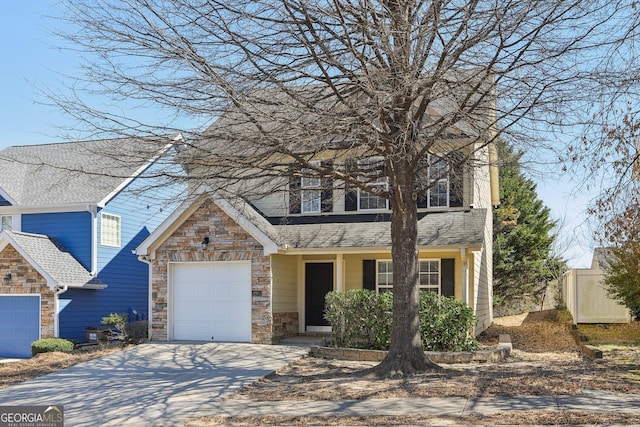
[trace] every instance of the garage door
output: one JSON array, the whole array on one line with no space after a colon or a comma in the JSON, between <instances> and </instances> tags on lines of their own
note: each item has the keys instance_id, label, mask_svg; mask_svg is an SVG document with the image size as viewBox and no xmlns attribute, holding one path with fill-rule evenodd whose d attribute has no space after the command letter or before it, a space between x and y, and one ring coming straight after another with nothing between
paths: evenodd
<instances>
[{"instance_id":1,"label":"garage door","mask_svg":"<svg viewBox=\"0 0 640 427\"><path fill-rule=\"evenodd\" d=\"M251 262L216 262L214 263L199 263L173 264L173 340L189 340L249 342L251 338Z\"/></svg>"},{"instance_id":2,"label":"garage door","mask_svg":"<svg viewBox=\"0 0 640 427\"><path fill-rule=\"evenodd\" d=\"M31 357L31 343L39 339L40 335L40 297L37 295L0 295L0 357Z\"/></svg>"}]
</instances>

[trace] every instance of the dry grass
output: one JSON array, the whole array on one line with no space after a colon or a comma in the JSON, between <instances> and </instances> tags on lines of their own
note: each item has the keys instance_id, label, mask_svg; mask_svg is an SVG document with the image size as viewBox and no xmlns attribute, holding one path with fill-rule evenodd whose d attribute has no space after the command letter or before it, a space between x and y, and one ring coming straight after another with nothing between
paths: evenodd
<instances>
[{"instance_id":1,"label":"dry grass","mask_svg":"<svg viewBox=\"0 0 640 427\"><path fill-rule=\"evenodd\" d=\"M18 361L0 364L0 389L35 378L64 369L79 363L119 351L121 347L112 347L105 349L98 349L91 351L78 351L71 353L54 352L48 353L41 353L32 358Z\"/></svg>"},{"instance_id":2,"label":"dry grass","mask_svg":"<svg viewBox=\"0 0 640 427\"><path fill-rule=\"evenodd\" d=\"M630 415L603 413L553 412L531 411L524 411L520 412L500 413L486 415L474 414L463 416L438 416L428 415L406 416L377 416L373 417L339 416L293 417L285 416L241 417L230 418L224 417L207 417L189 420L184 424L188 427L199 427L223 425L246 426L285 426L311 425L334 426L347 426L396 425L400 426L415 425L437 425L441 426L450 425L587 425L636 424L638 416Z\"/></svg>"},{"instance_id":3,"label":"dry grass","mask_svg":"<svg viewBox=\"0 0 640 427\"><path fill-rule=\"evenodd\" d=\"M596 345L636 346L640 345L640 322L635 321L628 324L613 324L605 325L599 324L579 325L578 330L587 337L590 344Z\"/></svg>"},{"instance_id":4,"label":"dry grass","mask_svg":"<svg viewBox=\"0 0 640 427\"><path fill-rule=\"evenodd\" d=\"M335 400L366 399L392 397L470 397L579 394L585 390L598 390L616 393L640 393L640 382L634 372L638 367L627 360L626 365L618 359L595 363L582 357L569 331L570 319L564 312L548 311L500 319L479 337L483 346L495 345L500 333L510 333L515 350L506 362L444 366L444 371L421 374L401 379L381 379L374 376L370 370L374 363L306 358L296 362L281 371L247 387L231 397L262 401ZM415 416L401 417L284 417L280 416L260 417L213 417L190 421L189 426L221 425L376 425L526 424L595 424L628 423L636 419L622 414L550 412L524 412L454 417Z\"/></svg>"}]
</instances>

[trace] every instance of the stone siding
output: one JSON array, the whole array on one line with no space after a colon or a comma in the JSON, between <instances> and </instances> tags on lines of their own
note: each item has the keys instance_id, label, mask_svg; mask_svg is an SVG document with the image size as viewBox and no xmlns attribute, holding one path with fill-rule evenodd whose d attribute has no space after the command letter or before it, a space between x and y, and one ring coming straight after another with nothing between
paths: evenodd
<instances>
[{"instance_id":1,"label":"stone siding","mask_svg":"<svg viewBox=\"0 0 640 427\"><path fill-rule=\"evenodd\" d=\"M277 342L282 339L297 336L299 329L299 317L297 312L286 312L284 313L273 313L273 341Z\"/></svg>"},{"instance_id":2,"label":"stone siding","mask_svg":"<svg viewBox=\"0 0 640 427\"><path fill-rule=\"evenodd\" d=\"M252 275L252 324L251 343L272 343L273 337L271 307L271 277L269 256L263 256L263 248L256 240L214 203L211 199L207 198L202 204L156 251L156 257L152 262L152 308L151 328L153 340L169 340L168 328L168 264L173 262L251 261ZM207 250L200 249L200 244L205 236L209 236L210 241Z\"/></svg>"},{"instance_id":3,"label":"stone siding","mask_svg":"<svg viewBox=\"0 0 640 427\"><path fill-rule=\"evenodd\" d=\"M7 273L11 273L12 277L11 282L7 287L5 284L0 285L0 294L39 294L41 297L41 315L40 320L41 338L50 338L55 336L55 298L54 291L48 287L46 281L43 276L18 253L13 246L8 245L0 253L0 276L4 276Z\"/></svg>"}]
</instances>

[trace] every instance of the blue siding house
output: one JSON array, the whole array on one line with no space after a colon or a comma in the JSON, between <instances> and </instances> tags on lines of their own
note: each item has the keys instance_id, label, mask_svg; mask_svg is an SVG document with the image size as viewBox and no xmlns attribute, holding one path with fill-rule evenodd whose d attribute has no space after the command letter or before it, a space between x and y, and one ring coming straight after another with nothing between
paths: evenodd
<instances>
[{"instance_id":1,"label":"blue siding house","mask_svg":"<svg viewBox=\"0 0 640 427\"><path fill-rule=\"evenodd\" d=\"M178 168L172 159L183 142L180 136L157 138L133 138L10 147L0 151L0 311L0 356L30 356L30 342L42 338L55 336L85 342L85 327L100 325L101 318L113 312L129 314L131 320L147 319L149 303L149 266L139 261L132 251L169 215L184 186L179 183L160 182L158 177L176 174Z\"/></svg>"}]
</instances>

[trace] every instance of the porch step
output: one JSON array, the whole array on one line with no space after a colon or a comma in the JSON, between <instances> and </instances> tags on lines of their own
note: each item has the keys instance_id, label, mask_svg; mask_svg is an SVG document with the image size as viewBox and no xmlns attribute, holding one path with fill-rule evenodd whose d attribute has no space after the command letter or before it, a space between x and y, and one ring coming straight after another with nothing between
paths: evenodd
<instances>
[{"instance_id":1,"label":"porch step","mask_svg":"<svg viewBox=\"0 0 640 427\"><path fill-rule=\"evenodd\" d=\"M331 334L325 333L305 333L307 334L282 339L277 343L281 345L298 346L309 347L313 345L318 346L324 345L325 341L329 339Z\"/></svg>"}]
</instances>

